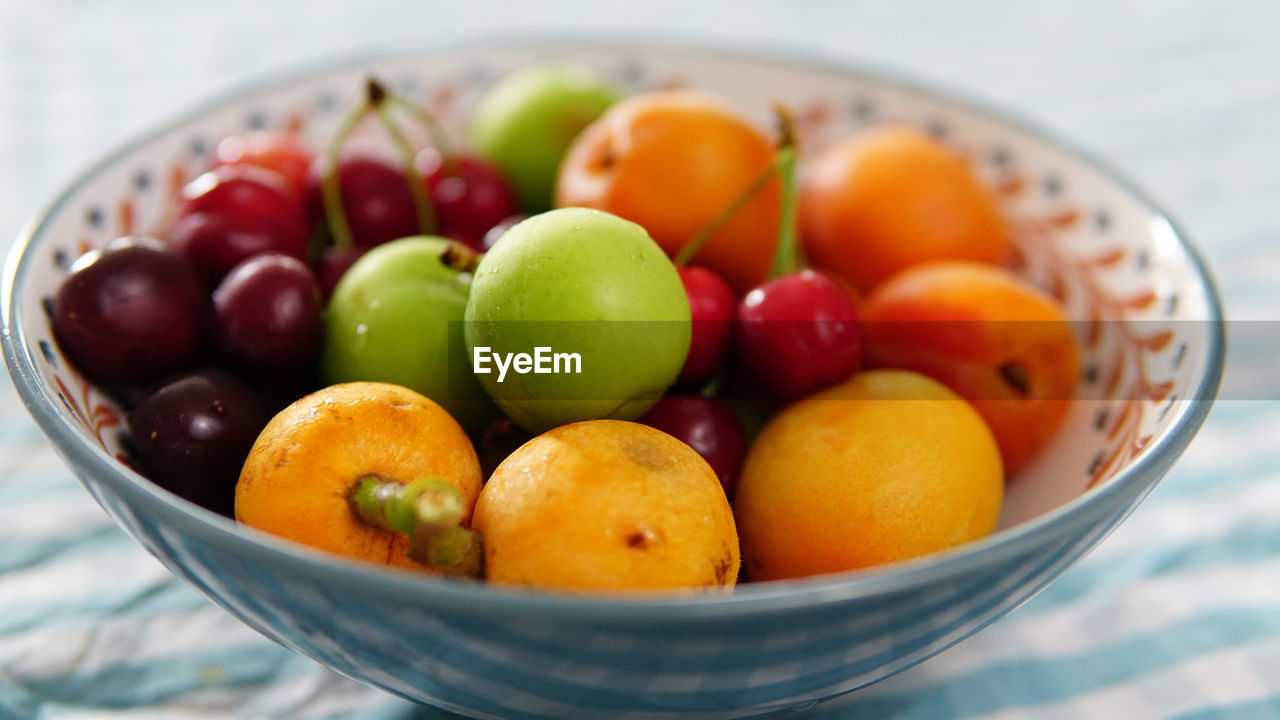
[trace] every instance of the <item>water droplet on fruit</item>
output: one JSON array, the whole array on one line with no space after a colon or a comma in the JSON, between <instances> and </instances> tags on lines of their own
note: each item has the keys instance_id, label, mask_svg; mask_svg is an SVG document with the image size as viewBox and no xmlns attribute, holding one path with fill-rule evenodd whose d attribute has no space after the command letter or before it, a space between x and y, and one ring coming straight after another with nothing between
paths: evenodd
<instances>
[{"instance_id":1,"label":"water droplet on fruit","mask_svg":"<svg viewBox=\"0 0 1280 720\"><path fill-rule=\"evenodd\" d=\"M224 403L219 400L215 400L212 404L212 411L217 415L221 416L225 416L228 412L226 407Z\"/></svg>"}]
</instances>

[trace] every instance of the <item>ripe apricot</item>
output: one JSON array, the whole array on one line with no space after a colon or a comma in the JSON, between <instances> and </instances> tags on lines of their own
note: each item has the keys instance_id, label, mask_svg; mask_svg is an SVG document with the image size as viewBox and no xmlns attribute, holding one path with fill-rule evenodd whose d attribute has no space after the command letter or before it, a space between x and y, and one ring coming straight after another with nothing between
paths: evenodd
<instances>
[{"instance_id":1,"label":"ripe apricot","mask_svg":"<svg viewBox=\"0 0 1280 720\"><path fill-rule=\"evenodd\" d=\"M550 589L601 591L733 587L741 560L733 515L716 474L692 448L661 431L636 423L612 420L589 420L555 428L534 438L506 459L491 476L477 500L472 528L484 538L486 580Z\"/></svg>"},{"instance_id":2,"label":"ripe apricot","mask_svg":"<svg viewBox=\"0 0 1280 720\"><path fill-rule=\"evenodd\" d=\"M991 427L1001 451L1007 473L1021 469L1055 435L1071 405L1080 363L1077 339L1058 301L1003 268L964 262L940 262L913 267L881 284L867 300L864 317L871 366L910 369L934 377L971 402Z\"/></svg>"},{"instance_id":3,"label":"ripe apricot","mask_svg":"<svg viewBox=\"0 0 1280 720\"><path fill-rule=\"evenodd\" d=\"M733 110L711 98L687 91L661 91L636 95L613 106L576 138L561 165L555 196L556 207L585 206L604 210L641 224L669 255L674 255L694 234L733 203L771 164L774 150L767 136ZM766 279L779 222L780 192L776 178L766 185L714 233L696 256L696 263L715 270L741 292Z\"/></svg>"},{"instance_id":4,"label":"ripe apricot","mask_svg":"<svg viewBox=\"0 0 1280 720\"><path fill-rule=\"evenodd\" d=\"M1011 252L1011 234L992 197L982 186L964 158L927 134L902 125L885 125L862 131L820 151L808 164L801 180L799 211L801 234L811 263L845 277L864 295L885 278L912 265L933 260L962 259L995 264L1003 262Z\"/></svg>"},{"instance_id":5,"label":"ripe apricot","mask_svg":"<svg viewBox=\"0 0 1280 720\"><path fill-rule=\"evenodd\" d=\"M746 571L751 580L772 580L859 569L925 555L983 537L994 530L1004 496L1000 456L988 427L968 403L936 381L909 371L881 370L858 373L843 383L789 406L770 421L753 444L745 463L735 501Z\"/></svg>"},{"instance_id":6,"label":"ripe apricot","mask_svg":"<svg viewBox=\"0 0 1280 720\"><path fill-rule=\"evenodd\" d=\"M468 516L483 483L478 460L468 437L454 419L433 401L404 387L384 383L356 382L327 387L293 403L269 422L251 449L236 486L235 517L241 523L316 548L373 563L422 570L422 566L406 556L410 543L406 535L373 526L356 518L348 499L361 479L369 476L405 483L435 475L454 487L462 497Z\"/></svg>"}]
</instances>

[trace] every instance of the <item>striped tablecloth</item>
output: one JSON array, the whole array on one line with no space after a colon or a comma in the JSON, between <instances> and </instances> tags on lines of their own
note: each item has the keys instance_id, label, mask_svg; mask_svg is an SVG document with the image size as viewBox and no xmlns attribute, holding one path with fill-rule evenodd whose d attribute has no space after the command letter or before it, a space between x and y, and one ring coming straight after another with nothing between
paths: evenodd
<instances>
[{"instance_id":1,"label":"striped tablecloth","mask_svg":"<svg viewBox=\"0 0 1280 720\"><path fill-rule=\"evenodd\" d=\"M382 0L351 5L233 0L204 4L0 0L0 237L7 238L76 171L117 143L222 87L308 61L389 43L404 46L467 34L641 33L807 48L817 54L887 66L1011 107L1102 155L1161 198L1199 242L1222 284L1230 317L1253 322L1233 350L1226 393L1191 449L1144 505L1092 555L1012 616L938 657L874 687L814 708L809 717L998 718L1280 717L1280 393L1248 386L1240 359L1269 375L1280 337L1266 322L1276 319L1280 282L1280 12L1262 3L1177 1L1040 3L965 2L635 3L628 5L558 0L507 8L486 1L431 4ZM0 718L346 718L386 720L443 716L346 680L263 639L180 583L114 525L70 476L5 384L0 400Z\"/></svg>"}]
</instances>

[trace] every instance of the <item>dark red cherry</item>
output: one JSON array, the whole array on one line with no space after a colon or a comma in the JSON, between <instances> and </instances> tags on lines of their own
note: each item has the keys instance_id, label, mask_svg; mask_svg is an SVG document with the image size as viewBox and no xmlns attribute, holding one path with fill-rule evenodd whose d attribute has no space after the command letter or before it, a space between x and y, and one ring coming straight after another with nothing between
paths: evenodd
<instances>
[{"instance_id":1,"label":"dark red cherry","mask_svg":"<svg viewBox=\"0 0 1280 720\"><path fill-rule=\"evenodd\" d=\"M746 443L741 425L734 413L723 403L715 399L698 395L669 395L662 397L639 421L660 430L686 443L703 457L720 479L727 495L731 498L737 482L737 475L746 451Z\"/></svg>"},{"instance_id":2,"label":"dark red cherry","mask_svg":"<svg viewBox=\"0 0 1280 720\"><path fill-rule=\"evenodd\" d=\"M109 244L103 251L84 257L73 266L73 272L62 282L54 299L53 330L68 359L89 378L108 385L139 387L193 365L199 356L209 308L208 299L190 265L183 257L153 238L121 238Z\"/></svg>"},{"instance_id":3,"label":"dark red cherry","mask_svg":"<svg viewBox=\"0 0 1280 720\"><path fill-rule=\"evenodd\" d=\"M317 361L322 335L320 288L311 271L297 258L276 254L265 254L249 259L231 271L213 294L216 344L221 355L230 366L250 375L300 374Z\"/></svg>"},{"instance_id":4,"label":"dark red cherry","mask_svg":"<svg viewBox=\"0 0 1280 720\"><path fill-rule=\"evenodd\" d=\"M252 445L268 418L255 394L240 380L221 370L209 369L172 380L149 392L127 416L140 472L154 482L188 500L220 514L232 516L234 503L234 489L242 466Z\"/></svg>"}]
</instances>

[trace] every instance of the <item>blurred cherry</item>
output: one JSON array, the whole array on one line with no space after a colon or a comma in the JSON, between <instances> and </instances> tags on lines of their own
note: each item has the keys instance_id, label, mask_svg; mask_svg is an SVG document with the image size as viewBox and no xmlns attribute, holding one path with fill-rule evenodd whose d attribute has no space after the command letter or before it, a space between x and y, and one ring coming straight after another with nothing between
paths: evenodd
<instances>
[{"instance_id":1,"label":"blurred cherry","mask_svg":"<svg viewBox=\"0 0 1280 720\"><path fill-rule=\"evenodd\" d=\"M737 483L737 475L746 451L746 442L741 425L734 413L723 403L715 399L698 395L667 395L661 399L638 421L667 433L689 445L705 459L719 478L730 499Z\"/></svg>"}]
</instances>

